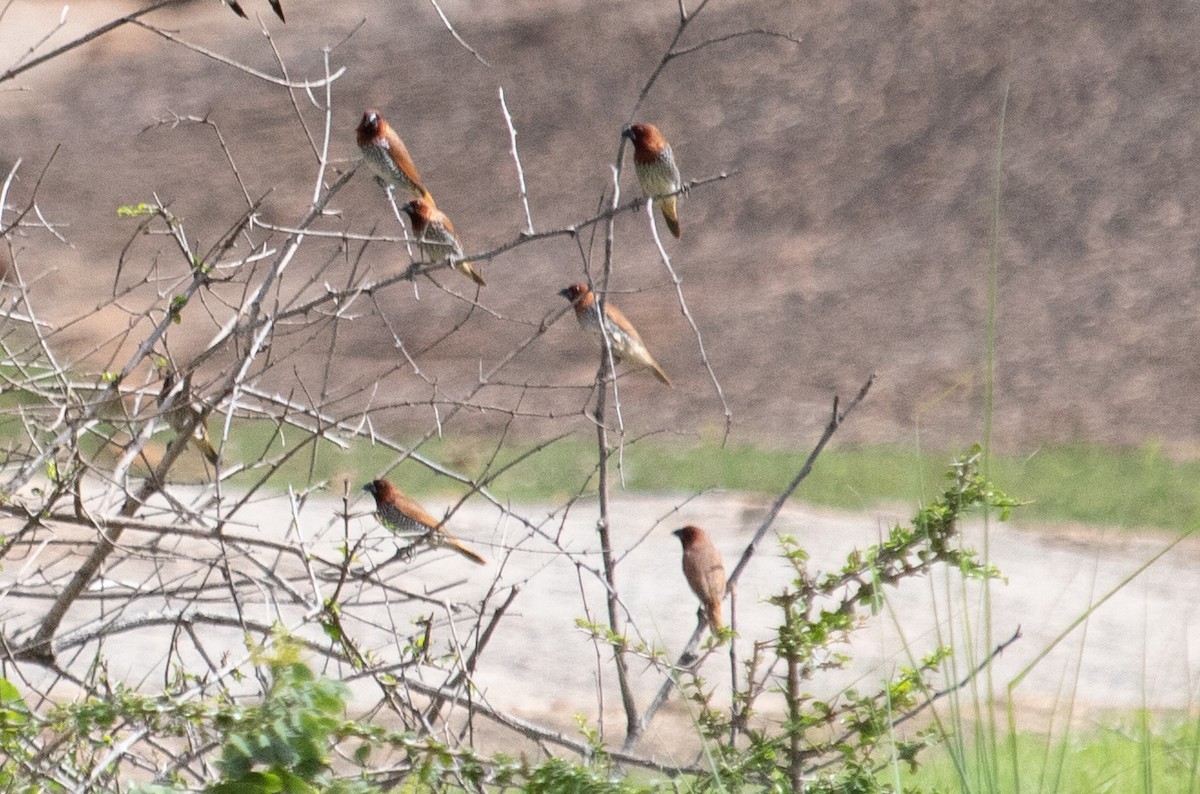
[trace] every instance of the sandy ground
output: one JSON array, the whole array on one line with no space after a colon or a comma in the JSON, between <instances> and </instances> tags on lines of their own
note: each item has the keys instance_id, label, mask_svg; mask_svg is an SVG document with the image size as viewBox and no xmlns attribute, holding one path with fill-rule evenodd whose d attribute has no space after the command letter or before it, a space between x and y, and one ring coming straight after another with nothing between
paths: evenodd
<instances>
[{"instance_id":1,"label":"sandy ground","mask_svg":"<svg viewBox=\"0 0 1200 794\"><path fill-rule=\"evenodd\" d=\"M853 668L812 681L813 692L826 697L849 685L868 692L884 675L945 641L964 649L990 647L1020 629L1022 637L991 667L990 680L1002 700L1007 692L1029 728L1062 721L1071 706L1075 719L1093 720L1109 709L1185 710L1195 701L1192 650L1200 641L1195 571L1200 541L1186 539L1134 579L1134 574L1172 543L1168 535L1062 528L1051 531L994 523L969 525L966 539L988 553L1006 578L990 585L991 640L985 639L980 585L963 586L945 572L887 593L887 612L870 619L855 641ZM441 600L470 603L484 597L496 576L501 587L520 584L520 592L480 661L474 680L488 703L502 710L565 728L577 713L595 720L602 700L610 736L621 735L613 667L575 624L579 618L603 619L602 591L592 570L598 566L594 503L577 502L565 519L550 506L516 505L513 512L561 539L558 547L490 506L471 502L453 517L459 534L493 559L485 570L441 550L386 567L381 577L393 590L344 588L346 630L379 660L394 659L417 629L417 617L445 615ZM612 522L619 551L618 586L636 638L676 655L695 625L695 604L679 569L678 543L669 531L687 522L710 529L730 569L767 507L763 500L732 494L685 499L666 496L617 497ZM113 600L81 603L69 614L62 637L98 618L136 622L181 608L197 568L216 548L209 540L153 547L128 532L113 563L89 593L109 592ZM232 572L257 580L262 587L241 588L248 619L296 626L304 609L288 602L288 587L312 604L332 593L333 582L312 577L294 558L226 543ZM812 570L831 570L850 549L865 547L899 515L890 510L854 515L794 504L784 510L774 528L795 536L812 557ZM277 529L289 510L284 499L257 502L228 532L304 543L310 554L332 556L343 535L335 501L310 500L297 530ZM776 617L764 598L788 585L789 571L769 538L738 585L738 651L744 660L753 641L770 638ZM74 566L70 554L51 564L54 546L79 532L53 523L34 543L23 565L9 564L2 573L10 638L45 605L19 597L39 583L38 569L53 582ZM105 645L109 675L148 690L161 686L171 629L135 624ZM211 658L236 658L243 648L236 625L219 628L199 623L199 642ZM388 559L394 546L370 517L351 518L351 534L364 533L372 540L360 563L376 565ZM460 615L453 631L440 620L434 634L435 653L469 641L471 616ZM672 708L646 735L648 748L670 748L683 715ZM703 675L720 694L727 691L728 657L716 653L704 662ZM645 663L634 661L634 687L642 705L662 681ZM191 607L207 614L233 615L227 593L221 587ZM82 673L96 646L89 643L81 655L68 650L61 655ZM173 660L204 668L185 640ZM445 675L426 667L408 674L436 685ZM964 650L955 676L963 674L978 651ZM290 584L272 591L264 569ZM366 699L378 694L368 685L355 690ZM136 591L123 613L113 608ZM500 568L501 549L514 548ZM430 501L436 513L451 505ZM302 633L324 642L316 630ZM401 591L429 596L408 599Z\"/></svg>"}]
</instances>

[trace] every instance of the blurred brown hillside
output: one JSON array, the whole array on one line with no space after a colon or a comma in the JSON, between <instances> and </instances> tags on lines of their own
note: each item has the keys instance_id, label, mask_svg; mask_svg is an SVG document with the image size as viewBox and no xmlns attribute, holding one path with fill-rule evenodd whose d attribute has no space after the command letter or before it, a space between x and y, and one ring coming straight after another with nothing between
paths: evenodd
<instances>
[{"instance_id":1,"label":"blurred brown hillside","mask_svg":"<svg viewBox=\"0 0 1200 794\"><path fill-rule=\"evenodd\" d=\"M875 369L881 381L844 439L955 444L980 436L990 225L1001 107L1009 91L1003 143L995 433L1007 449L1072 438L1128 444L1162 436L1178 454L1192 454L1200 427L1197 200L1200 196L1200 6L1185 2L815 3L713 1L683 43L754 27L791 31L802 43L759 37L735 38L669 64L638 116L662 127L689 179L736 171L734 177L697 189L680 204L684 238L665 242L733 412L737 438L791 446L810 441L836 391L846 397ZM259 0L242 0L261 15L294 80L322 75L322 46L345 75L334 84L336 169L354 165L353 129L364 107L377 106L399 128L429 185L473 252L515 239L525 222L497 88L503 87L515 122L536 228L551 229L589 216L612 181L610 168L637 92L671 40L678 11L674 0L473 2L440 0L459 33L488 63L487 67L451 38L430 3L285 0L285 26ZM14 199L25 200L57 145L37 200L71 245L31 232L14 241L18 264L41 314L57 322L89 313L69 330L78 356L101 369L113 347L93 348L129 321L120 306L90 313L111 290L119 254L134 228L115 208L161 196L205 249L245 205L211 130L197 126L147 128L172 114L206 116L219 125L252 195L271 192L261 212L268 223L293 223L310 201L316 161L285 89L273 88L137 28L126 28L22 76L0 95L0 166L23 160ZM558 238L521 247L481 266L490 284L465 326L420 360L426 381L413 374L379 323L351 323L309 344L340 349L330 391L348 414L385 360L389 399L450 393L498 360L563 301L555 292L583 275L579 244ZM669 391L644 374L621 379L624 416L631 429L721 427L721 409L641 214L619 219L614 296L677 385ZM525 389L527 384L588 384L596 366L593 348L567 316L516 362L486 399L497 406L575 414L586 402L587 390ZM146 19L270 74L280 71L258 26L207 0ZM358 311L384 313L410 352L420 350L466 316L468 305L432 288L400 285ZM362 171L337 198L323 229L394 234L399 230L377 187ZM0 70L55 24L61 4L17 0L0 20ZM199 350L229 312L216 304L190 308L172 343ZM354 263L316 245L295 262L292 282L325 267L315 282L343 283ZM97 3L74 9L59 42L138 5ZM384 275L408 262L402 244L369 246L359 266ZM135 244L130 274L175 254L162 238ZM301 359L271 373L275 388L294 393L289 377L317 378ZM393 422L424 431L433 422L430 409L389 412ZM463 431L498 426L505 416L474 412L457 420ZM318 137L322 117L299 90L293 97ZM602 244L584 235L580 243L600 261ZM543 433L550 425L531 419L520 432ZM628 170L622 190L638 192ZM442 279L462 293L468 282Z\"/></svg>"}]
</instances>

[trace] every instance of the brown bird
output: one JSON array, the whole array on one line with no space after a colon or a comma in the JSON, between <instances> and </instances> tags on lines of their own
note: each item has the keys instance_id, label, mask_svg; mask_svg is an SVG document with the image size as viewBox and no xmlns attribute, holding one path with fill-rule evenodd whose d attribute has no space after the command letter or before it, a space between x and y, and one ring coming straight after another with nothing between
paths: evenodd
<instances>
[{"instance_id":1,"label":"brown bird","mask_svg":"<svg viewBox=\"0 0 1200 794\"><path fill-rule=\"evenodd\" d=\"M659 380L670 386L672 382L651 355L637 331L618 308L610 302L605 303L606 329L613 358L615 362L630 361L651 369ZM594 294L586 284L578 283L562 289L559 293L573 304L577 320L584 329L598 338L603 343Z\"/></svg>"},{"instance_id":2,"label":"brown bird","mask_svg":"<svg viewBox=\"0 0 1200 794\"><path fill-rule=\"evenodd\" d=\"M680 538L683 547L682 570L692 590L701 602L707 623L715 634L723 627L721 612L726 586L726 576L720 554L705 531L689 524L671 533Z\"/></svg>"},{"instance_id":3,"label":"brown bird","mask_svg":"<svg viewBox=\"0 0 1200 794\"><path fill-rule=\"evenodd\" d=\"M163 384L156 402L161 410L170 398L170 404L162 414L170 427L178 434L186 433L188 425L193 425L189 439L190 443L215 467L218 460L218 453L211 442L206 421L201 412L192 401L191 390L191 373L186 374L180 384L175 372L169 368L160 366L159 371L163 378Z\"/></svg>"},{"instance_id":4,"label":"brown bird","mask_svg":"<svg viewBox=\"0 0 1200 794\"><path fill-rule=\"evenodd\" d=\"M635 171L642 189L660 210L669 229L676 239L681 238L681 228L678 220L676 195L683 187L682 179L670 146L657 128L651 124L636 123L623 128L622 135L633 142Z\"/></svg>"},{"instance_id":5,"label":"brown bird","mask_svg":"<svg viewBox=\"0 0 1200 794\"><path fill-rule=\"evenodd\" d=\"M364 114L356 132L357 143L366 162L387 186L400 188L410 197L422 198L433 204L433 198L425 187L402 139L376 109L369 109Z\"/></svg>"},{"instance_id":6,"label":"brown bird","mask_svg":"<svg viewBox=\"0 0 1200 794\"><path fill-rule=\"evenodd\" d=\"M376 517L385 528L397 533L424 533L432 545L447 546L467 558L480 565L487 565L486 559L450 535L444 527L444 522L438 521L414 500L404 494L387 479L377 479L363 486L363 490L372 494L376 504Z\"/></svg>"},{"instance_id":7,"label":"brown bird","mask_svg":"<svg viewBox=\"0 0 1200 794\"><path fill-rule=\"evenodd\" d=\"M449 218L430 201L420 198L415 198L404 205L403 209L409 217L415 238L423 258L430 262L440 262L448 259L455 270L467 276L480 286L486 286L486 282L465 258L465 252Z\"/></svg>"}]
</instances>

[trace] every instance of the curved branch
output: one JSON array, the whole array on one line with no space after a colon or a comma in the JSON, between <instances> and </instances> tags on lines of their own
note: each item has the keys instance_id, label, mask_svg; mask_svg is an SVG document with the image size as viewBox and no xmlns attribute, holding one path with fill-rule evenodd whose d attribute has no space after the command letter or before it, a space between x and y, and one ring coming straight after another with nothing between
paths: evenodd
<instances>
[{"instance_id":1,"label":"curved branch","mask_svg":"<svg viewBox=\"0 0 1200 794\"><path fill-rule=\"evenodd\" d=\"M186 41L165 30L136 19L129 19L129 23L155 34L171 42L249 75L273 84L290 89L305 90L327 86L342 76L346 71L346 67L342 67L332 74L319 80L295 82L262 72L204 47Z\"/></svg>"},{"instance_id":2,"label":"curved branch","mask_svg":"<svg viewBox=\"0 0 1200 794\"><path fill-rule=\"evenodd\" d=\"M141 17L161 8L180 3L186 0L159 0L152 5L105 24L72 41L67 43L44 55L40 56L21 66L15 66L0 75L0 83L10 80L31 69L98 38L127 24L133 23Z\"/></svg>"}]
</instances>

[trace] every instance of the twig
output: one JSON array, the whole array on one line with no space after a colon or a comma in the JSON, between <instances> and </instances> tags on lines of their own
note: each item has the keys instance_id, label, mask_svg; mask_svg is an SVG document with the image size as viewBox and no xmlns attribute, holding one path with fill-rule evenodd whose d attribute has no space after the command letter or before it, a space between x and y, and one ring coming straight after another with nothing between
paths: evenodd
<instances>
[{"instance_id":1,"label":"twig","mask_svg":"<svg viewBox=\"0 0 1200 794\"><path fill-rule=\"evenodd\" d=\"M978 664L959 681L945 688L931 693L923 702L892 720L890 724L893 729L912 719L933 706L935 702L953 693L964 689L992 664L999 656L1022 637L1019 625L1011 636L999 644ZM807 767L803 770L804 774L810 775L823 769L833 766L841 761L841 757L833 757ZM829 742L829 747L834 747L855 735L855 730L847 730Z\"/></svg>"},{"instance_id":2,"label":"twig","mask_svg":"<svg viewBox=\"0 0 1200 794\"><path fill-rule=\"evenodd\" d=\"M963 689L982 672L999 656L1022 637L1020 626L1018 626L1010 637L997 645L981 662L957 683L933 693L920 704L894 719L891 724L894 728L915 717L942 698L956 691Z\"/></svg>"},{"instance_id":3,"label":"twig","mask_svg":"<svg viewBox=\"0 0 1200 794\"><path fill-rule=\"evenodd\" d=\"M438 15L446 28L451 34L455 40L469 52L482 64L490 68L490 64L473 48L461 37L439 5L436 0L430 0Z\"/></svg>"},{"instance_id":4,"label":"twig","mask_svg":"<svg viewBox=\"0 0 1200 794\"><path fill-rule=\"evenodd\" d=\"M20 211L9 225L5 228L0 222L0 237L7 235L12 229L18 226L23 218L36 206L36 199L38 190L51 164L54 160L62 144L57 144L52 151L37 178L30 198L24 210ZM7 193L11 181L16 172L17 167L20 163L19 158L5 181L5 193ZM0 212L5 205L0 201Z\"/></svg>"},{"instance_id":5,"label":"twig","mask_svg":"<svg viewBox=\"0 0 1200 794\"><path fill-rule=\"evenodd\" d=\"M803 726L801 711L802 695L800 689L801 684L800 665L797 652L793 650L785 655L786 666L785 695L788 711L788 723L784 730L788 737L788 775L792 791L798 794L803 794L805 787L803 775L803 755L802 750ZM785 624L783 636L793 637L798 634L794 624L797 618L796 611L792 605L798 597L785 589L778 599L784 604L783 608Z\"/></svg>"},{"instance_id":6,"label":"twig","mask_svg":"<svg viewBox=\"0 0 1200 794\"><path fill-rule=\"evenodd\" d=\"M839 411L838 401L835 396L831 418L822 435L797 474L776 500L744 550L737 564L727 579L726 593L732 592L761 541L774 522L783 506L810 472L817 458L837 430L847 417L865 397L874 382L875 376L873 372L843 410ZM672 678L668 675L644 713L643 722L638 733L627 737L624 747L628 749L632 748L665 701L674 685ZM692 636L679 656L680 662L692 656L705 627L704 621L700 619Z\"/></svg>"},{"instance_id":7,"label":"twig","mask_svg":"<svg viewBox=\"0 0 1200 794\"><path fill-rule=\"evenodd\" d=\"M615 575L615 564L612 546L609 510L609 452L606 421L607 391L605 380L612 378L611 350L602 350L600 369L597 378L599 383L595 413L599 461L598 508L597 530L600 540L604 579L606 586L606 602L609 626L614 636L621 638L613 648L613 657L617 673L619 691L626 718L626 736L632 735L638 728L640 720L629 680L629 674L623 639L624 627Z\"/></svg>"},{"instance_id":8,"label":"twig","mask_svg":"<svg viewBox=\"0 0 1200 794\"><path fill-rule=\"evenodd\" d=\"M673 268L670 258L663 245L653 217L654 203L647 201L647 210L651 232L662 261L666 267L676 291L677 299L680 310L690 325L704 366L708 373L722 407L725 423L722 446L726 443L732 428L733 415L725 396L722 385L713 368L704 345L700 330L688 307L682 288L682 280Z\"/></svg>"},{"instance_id":9,"label":"twig","mask_svg":"<svg viewBox=\"0 0 1200 794\"><path fill-rule=\"evenodd\" d=\"M121 17L94 29L86 34L20 66L14 66L0 75L0 83L10 80L30 69L56 58L63 54L104 35L126 24L132 23L139 18L161 8L183 2L183 0L159 0L151 5L125 16Z\"/></svg>"},{"instance_id":10,"label":"twig","mask_svg":"<svg viewBox=\"0 0 1200 794\"><path fill-rule=\"evenodd\" d=\"M449 691L417 681L409 680L405 684L417 693L431 697L441 697L464 706L470 704L479 714L532 740L549 743L569 750L584 758L592 757L593 749L589 744L498 710L482 702L470 703L466 695L453 691ZM624 751L606 750L607 755L616 762L647 769L671 776L700 771L691 768L665 764ZM348 681L360 676L351 676Z\"/></svg>"},{"instance_id":11,"label":"twig","mask_svg":"<svg viewBox=\"0 0 1200 794\"><path fill-rule=\"evenodd\" d=\"M128 19L129 23L218 62L261 80L290 89L309 89L323 87L340 78L346 71L346 67L342 67L334 73L320 80L295 82L262 72L204 47L186 41L165 30L136 19Z\"/></svg>"},{"instance_id":12,"label":"twig","mask_svg":"<svg viewBox=\"0 0 1200 794\"><path fill-rule=\"evenodd\" d=\"M3 215L8 203L8 195L17 172L23 160L19 156L13 163L0 188L0 238L4 237L12 227L5 228L4 224Z\"/></svg>"},{"instance_id":13,"label":"twig","mask_svg":"<svg viewBox=\"0 0 1200 794\"><path fill-rule=\"evenodd\" d=\"M535 231L531 215L525 177L517 146L517 132L512 118L506 103L504 90L502 86L498 90L501 107L510 136L511 150L515 165L520 189L520 197L522 201L526 218L526 234L530 236L534 235Z\"/></svg>"},{"instance_id":14,"label":"twig","mask_svg":"<svg viewBox=\"0 0 1200 794\"><path fill-rule=\"evenodd\" d=\"M488 644L500 621L519 594L521 587L513 586L502 604L494 611L488 624L481 633L463 667L444 687L451 691L456 691L466 678L475 671L480 656ZM441 709L445 702L445 698L438 698L433 701L426 711L426 720L432 723L436 720Z\"/></svg>"},{"instance_id":15,"label":"twig","mask_svg":"<svg viewBox=\"0 0 1200 794\"><path fill-rule=\"evenodd\" d=\"M789 484L775 501L728 578L727 591L735 585L757 549L758 545L773 524L783 506L791 497L800 484L810 473L819 455L846 418L863 400L873 384L876 376L872 373L842 411L838 411L838 401L835 397L830 419L824 431L803 465Z\"/></svg>"}]
</instances>

